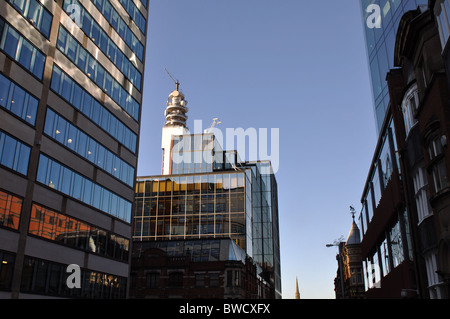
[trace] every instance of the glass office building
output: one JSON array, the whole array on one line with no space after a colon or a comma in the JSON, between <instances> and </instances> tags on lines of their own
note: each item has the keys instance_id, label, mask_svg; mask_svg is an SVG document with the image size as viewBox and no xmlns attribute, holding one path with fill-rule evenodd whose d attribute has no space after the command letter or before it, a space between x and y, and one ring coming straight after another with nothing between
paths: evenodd
<instances>
[{"instance_id":1,"label":"glass office building","mask_svg":"<svg viewBox=\"0 0 450 319\"><path fill-rule=\"evenodd\" d=\"M389 97L387 85L385 78L388 71L394 67L394 50L396 34L399 22L404 13L410 10L415 10L419 5L428 5L428 0L361 0L361 6L365 38L369 64L369 72L371 77L372 91L374 103L374 110L377 132L380 133L385 116L389 103ZM369 5L378 5L380 16L380 26L374 24L377 20L376 11Z\"/></svg>"},{"instance_id":2,"label":"glass office building","mask_svg":"<svg viewBox=\"0 0 450 319\"><path fill-rule=\"evenodd\" d=\"M136 187L133 241L152 241L163 242L167 245L196 240L208 240L231 239L242 254L251 257L261 269L261 277L271 284L275 297L281 297L280 260L276 179L273 174L261 175L262 167L270 167L270 161L254 162L241 162L236 151L223 151L212 133L174 136L171 160L171 170L174 174L145 177L138 177ZM195 256L203 253L194 250L190 253Z\"/></svg>"},{"instance_id":3,"label":"glass office building","mask_svg":"<svg viewBox=\"0 0 450 319\"><path fill-rule=\"evenodd\" d=\"M123 298L127 296L128 277L130 264L131 217L136 175L145 54L148 0L72 0L52 1L30 0L0 0L0 259L0 298L26 298L32 295L86 298ZM80 266L81 288L69 288L65 282L69 274L66 270L69 263Z\"/></svg>"}]
</instances>

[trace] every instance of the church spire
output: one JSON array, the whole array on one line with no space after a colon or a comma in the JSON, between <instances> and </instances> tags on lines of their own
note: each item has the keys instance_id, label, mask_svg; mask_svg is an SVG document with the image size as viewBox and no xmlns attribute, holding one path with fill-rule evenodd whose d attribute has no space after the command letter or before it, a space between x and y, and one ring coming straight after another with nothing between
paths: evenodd
<instances>
[{"instance_id":1,"label":"church spire","mask_svg":"<svg viewBox=\"0 0 450 319\"><path fill-rule=\"evenodd\" d=\"M296 277L296 288L295 295L295 299L300 299L300 295L298 285L298 277Z\"/></svg>"}]
</instances>

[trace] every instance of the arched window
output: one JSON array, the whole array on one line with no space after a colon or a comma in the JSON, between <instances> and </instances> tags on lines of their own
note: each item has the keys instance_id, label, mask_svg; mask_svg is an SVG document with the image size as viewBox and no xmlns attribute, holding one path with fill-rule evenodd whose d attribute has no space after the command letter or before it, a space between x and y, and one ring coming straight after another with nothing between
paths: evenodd
<instances>
[{"instance_id":1,"label":"arched window","mask_svg":"<svg viewBox=\"0 0 450 319\"><path fill-rule=\"evenodd\" d=\"M417 110L419 103L417 84L414 84L406 93L404 98L402 102L402 111L404 120L406 135L408 135L410 130L414 126L417 121L415 118L415 114Z\"/></svg>"}]
</instances>

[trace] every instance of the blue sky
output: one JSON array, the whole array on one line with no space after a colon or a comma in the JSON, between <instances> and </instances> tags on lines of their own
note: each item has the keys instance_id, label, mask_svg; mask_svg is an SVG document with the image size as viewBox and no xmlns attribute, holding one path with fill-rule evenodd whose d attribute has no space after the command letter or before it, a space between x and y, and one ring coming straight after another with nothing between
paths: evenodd
<instances>
[{"instance_id":1,"label":"blue sky","mask_svg":"<svg viewBox=\"0 0 450 319\"><path fill-rule=\"evenodd\" d=\"M337 270L336 249L324 246L342 236L347 237L352 221L348 206L353 205L359 213L361 208L360 199L376 143L376 132L359 1L355 0L335 1L275 0L150 0L140 148L138 168L138 175L155 175L161 173L161 130L164 123L165 101L175 86L163 68L168 69L181 83L181 89L189 102L188 125L193 130L193 120L202 120L204 128L208 128L215 116L222 121L220 128L224 133L226 128L279 128L280 136L279 170L276 175L278 184L283 298L294 298L296 276L298 276L301 298L334 298L334 280Z\"/></svg>"}]
</instances>

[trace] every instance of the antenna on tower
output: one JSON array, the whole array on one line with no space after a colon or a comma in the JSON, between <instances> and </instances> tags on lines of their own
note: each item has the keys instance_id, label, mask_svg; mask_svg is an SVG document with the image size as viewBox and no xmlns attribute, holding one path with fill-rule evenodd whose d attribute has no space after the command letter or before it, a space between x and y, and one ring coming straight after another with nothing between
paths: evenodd
<instances>
[{"instance_id":1,"label":"antenna on tower","mask_svg":"<svg viewBox=\"0 0 450 319\"><path fill-rule=\"evenodd\" d=\"M174 82L176 86L176 91L179 91L179 85L180 85L179 81L174 79L167 69L165 67L165 70L169 76Z\"/></svg>"}]
</instances>

